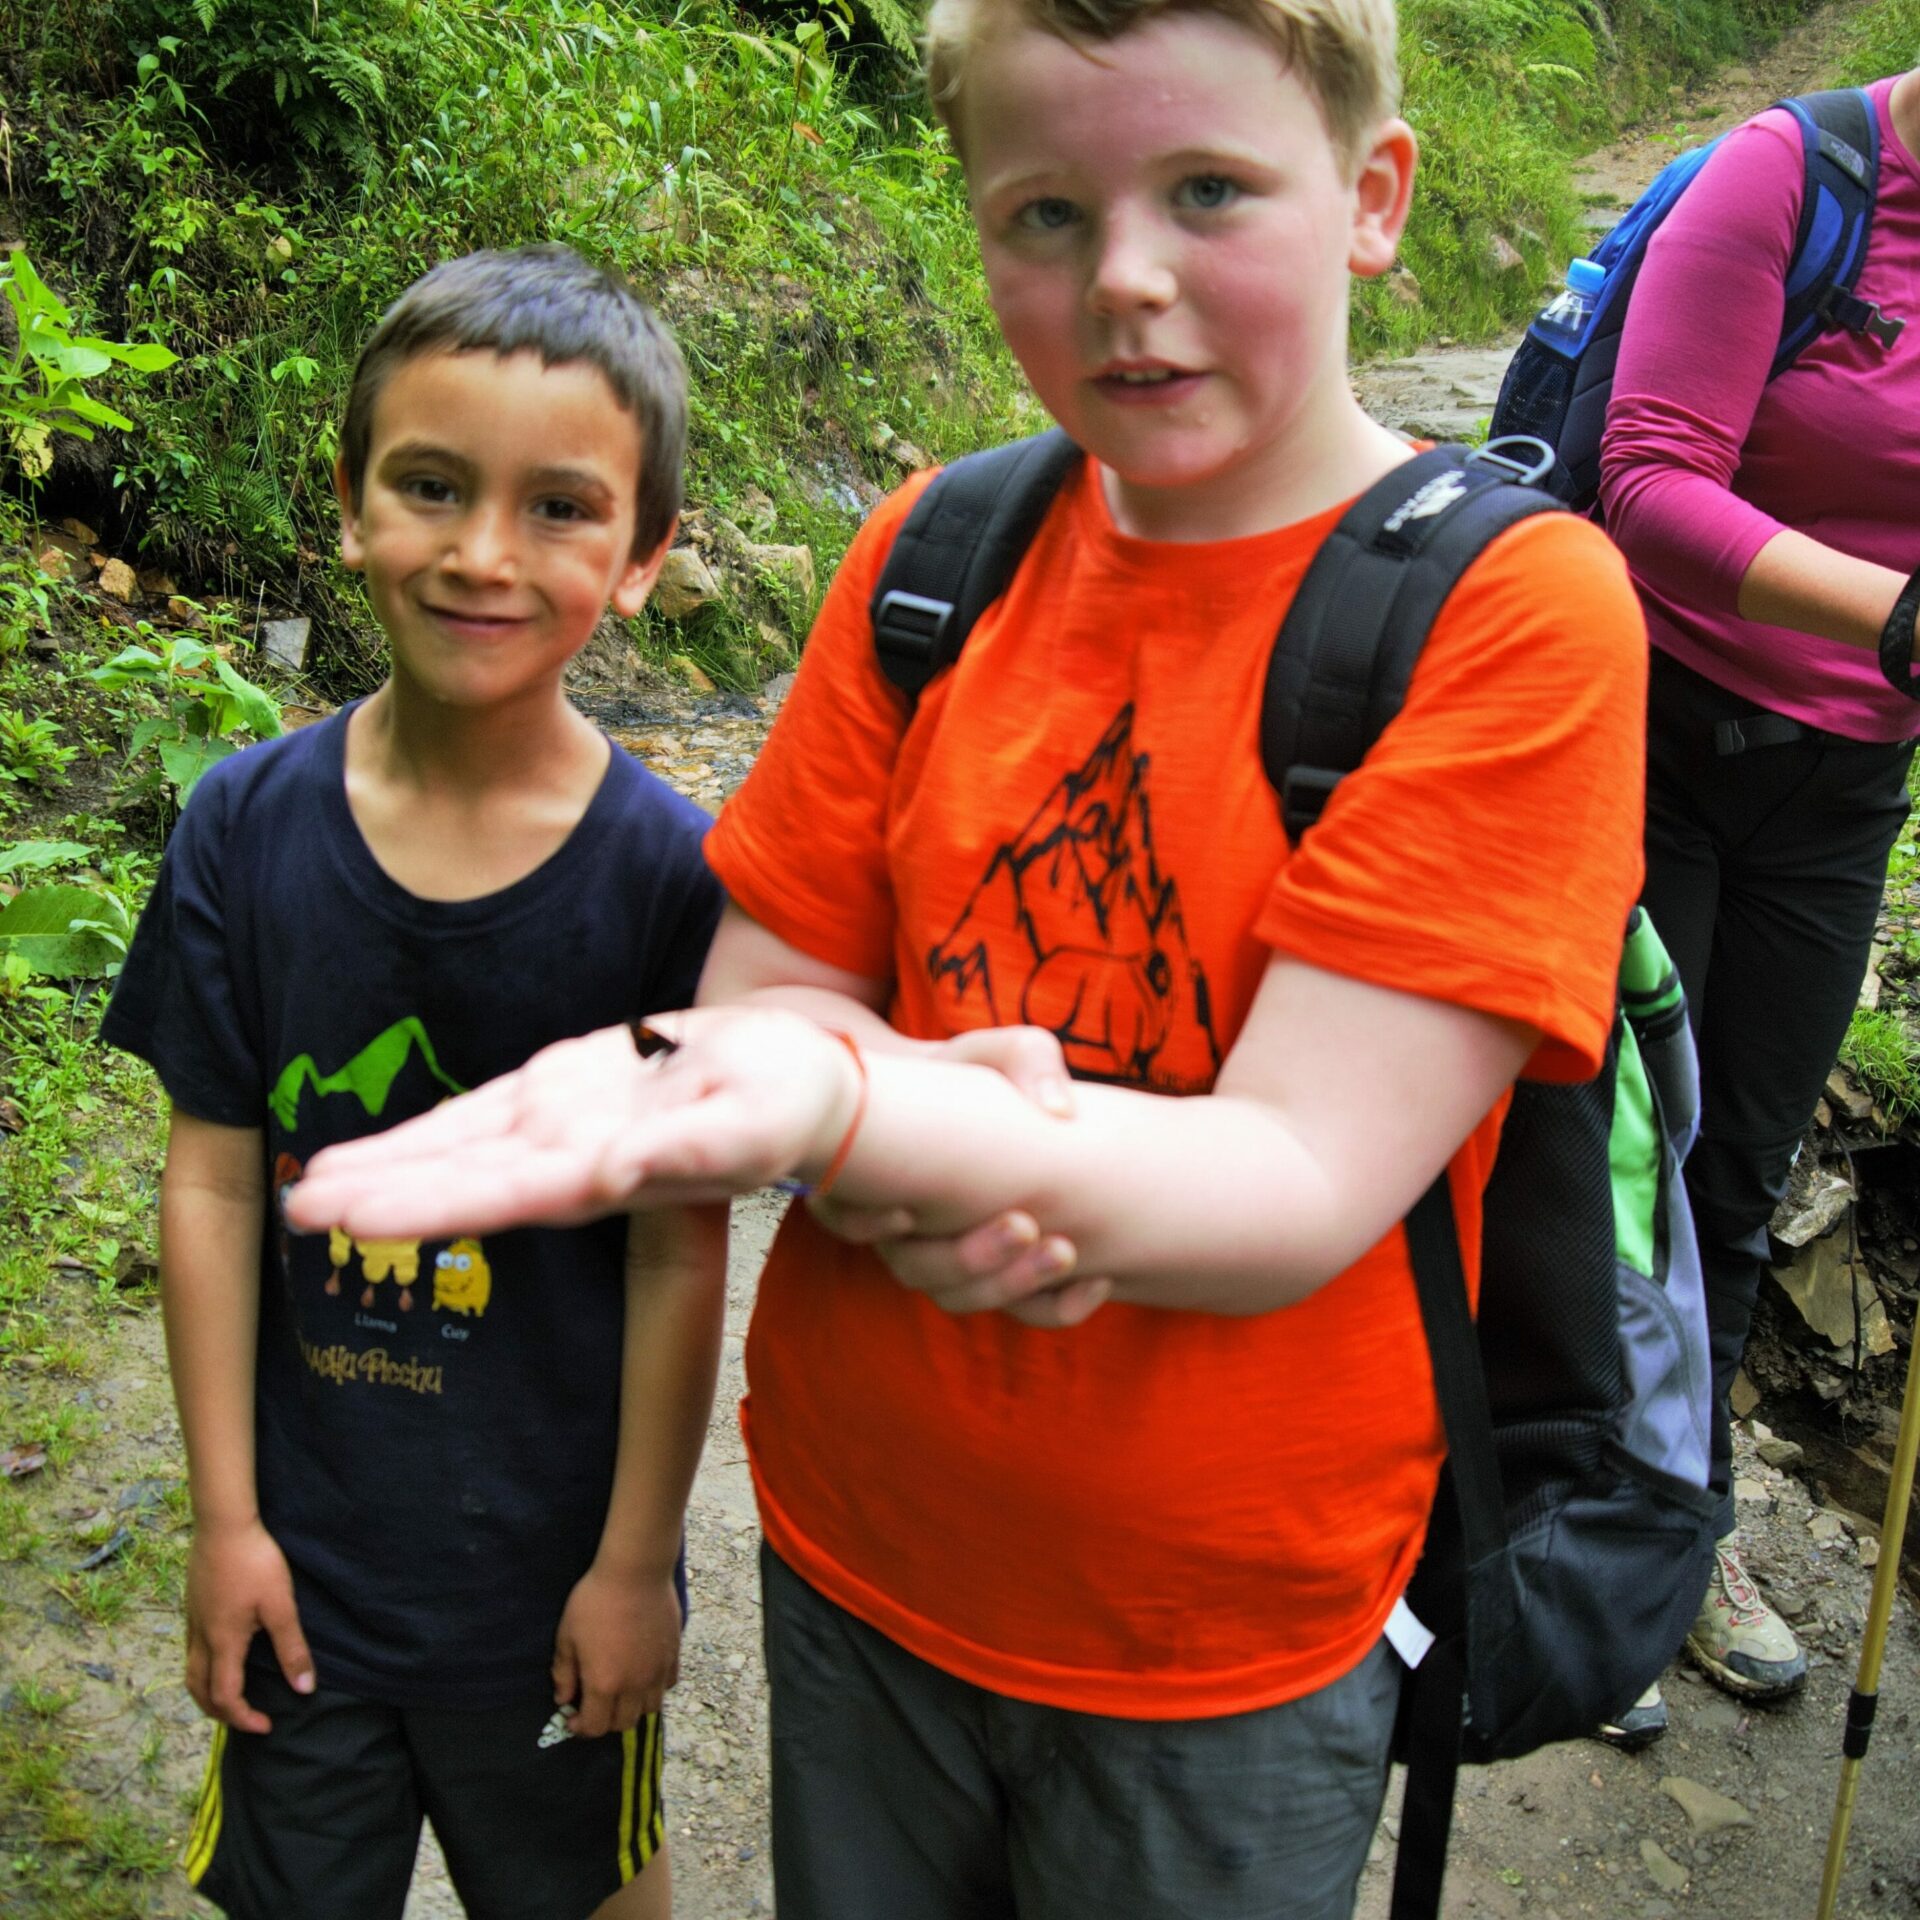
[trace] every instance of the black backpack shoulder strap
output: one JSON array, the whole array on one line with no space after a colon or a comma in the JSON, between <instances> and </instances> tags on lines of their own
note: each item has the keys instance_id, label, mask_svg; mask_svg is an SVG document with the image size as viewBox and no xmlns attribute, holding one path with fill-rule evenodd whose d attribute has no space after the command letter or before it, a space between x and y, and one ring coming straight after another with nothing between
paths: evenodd
<instances>
[{"instance_id":1,"label":"black backpack shoulder strap","mask_svg":"<svg viewBox=\"0 0 1920 1920\"><path fill-rule=\"evenodd\" d=\"M1876 305L1861 300L1852 292L1867 253L1875 207L1880 155L1880 129L1873 101L1862 89L1840 89L1776 102L1795 116L1801 128L1806 160L1805 189L1788 272L1781 338L1769 377L1782 373L1818 333L1831 327L1873 337L1890 348L1905 326L1904 318L1883 315Z\"/></svg>"},{"instance_id":2,"label":"black backpack shoulder strap","mask_svg":"<svg viewBox=\"0 0 1920 1920\"><path fill-rule=\"evenodd\" d=\"M1400 707L1425 638L1441 608L1473 561L1504 529L1533 514L1564 509L1537 484L1552 472L1553 453L1542 442L1513 436L1477 449L1439 445L1398 466L1360 496L1320 546L1285 617L1270 660L1261 721L1261 754L1290 840L1296 842L1318 817L1338 780L1357 767Z\"/></svg>"},{"instance_id":3,"label":"black backpack shoulder strap","mask_svg":"<svg viewBox=\"0 0 1920 1920\"><path fill-rule=\"evenodd\" d=\"M1350 506L1317 552L1285 617L1271 656L1261 719L1261 754L1290 840L1299 843L1341 778L1358 766L1399 709L1432 623L1470 566L1504 530L1537 513L1566 510L1541 485L1554 471L1554 450L1532 438L1513 435L1478 449L1439 445L1394 468ZM1467 1674L1464 1569L1495 1559L1508 1538L1501 1477L1447 1175L1444 1169L1406 1218L1407 1243L1449 1451L1441 1498L1452 1500L1448 1595L1439 1638L1409 1678L1402 1735L1408 1774L1390 1920L1437 1920L1461 1747Z\"/></svg>"},{"instance_id":4,"label":"black backpack shoulder strap","mask_svg":"<svg viewBox=\"0 0 1920 1920\"><path fill-rule=\"evenodd\" d=\"M878 662L889 681L912 703L934 676L955 662L976 619L1006 589L1063 482L1082 457L1076 445L1058 428L1037 436L964 457L945 468L916 501L898 533L869 603Z\"/></svg>"}]
</instances>

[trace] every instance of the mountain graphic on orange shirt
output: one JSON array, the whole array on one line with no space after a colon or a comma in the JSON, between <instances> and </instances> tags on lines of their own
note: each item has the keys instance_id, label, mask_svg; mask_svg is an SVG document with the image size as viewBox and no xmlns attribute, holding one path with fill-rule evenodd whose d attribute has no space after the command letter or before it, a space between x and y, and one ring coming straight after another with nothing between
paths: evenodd
<instances>
[{"instance_id":1,"label":"mountain graphic on orange shirt","mask_svg":"<svg viewBox=\"0 0 1920 1920\"><path fill-rule=\"evenodd\" d=\"M1054 1032L1075 1075L1169 1092L1193 1092L1209 1086L1221 1060L1205 971L1190 951L1176 883L1161 874L1153 846L1148 779L1151 758L1132 748L1133 707L1122 707L1083 765L1060 780L1015 839L998 847L952 931L927 954L932 983L954 1031L986 1025L1033 1024Z\"/></svg>"}]
</instances>

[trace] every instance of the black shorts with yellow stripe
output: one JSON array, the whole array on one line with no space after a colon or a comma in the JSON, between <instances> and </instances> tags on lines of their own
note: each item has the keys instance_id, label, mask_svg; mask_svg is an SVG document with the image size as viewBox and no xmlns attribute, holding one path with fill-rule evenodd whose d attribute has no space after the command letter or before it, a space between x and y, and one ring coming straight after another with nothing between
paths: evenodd
<instances>
[{"instance_id":1,"label":"black shorts with yellow stripe","mask_svg":"<svg viewBox=\"0 0 1920 1920\"><path fill-rule=\"evenodd\" d=\"M247 1698L274 1722L269 1735L247 1735L218 1726L182 1864L194 1886L236 1920L401 1920L424 1819L430 1820L469 1920L584 1920L655 1858L664 1843L662 1728L656 1714L628 1733L540 1742L554 1711L550 1699L534 1695L525 1705L479 1712L397 1707L324 1690L303 1699L278 1678L248 1670Z\"/></svg>"}]
</instances>

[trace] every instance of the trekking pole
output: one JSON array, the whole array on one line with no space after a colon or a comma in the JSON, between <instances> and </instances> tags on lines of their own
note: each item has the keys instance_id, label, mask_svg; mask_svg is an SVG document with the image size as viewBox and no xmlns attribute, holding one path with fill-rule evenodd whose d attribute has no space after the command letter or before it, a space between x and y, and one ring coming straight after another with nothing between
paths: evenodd
<instances>
[{"instance_id":1,"label":"trekking pole","mask_svg":"<svg viewBox=\"0 0 1920 1920\"><path fill-rule=\"evenodd\" d=\"M1915 1321L1891 1477L1881 1531L1880 1550L1855 1685L1849 1699L1840 1778L1816 1920L1832 1920L1857 1788L1859 1766L1868 1748L1876 1708L1880 1670L1898 1581L1904 1532L1920 1442L1920 1320Z\"/></svg>"}]
</instances>

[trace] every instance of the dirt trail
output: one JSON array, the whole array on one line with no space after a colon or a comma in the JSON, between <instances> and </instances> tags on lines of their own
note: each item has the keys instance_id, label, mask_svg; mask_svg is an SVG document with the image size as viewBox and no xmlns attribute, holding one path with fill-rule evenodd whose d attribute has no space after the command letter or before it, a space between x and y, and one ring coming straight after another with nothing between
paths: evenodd
<instances>
[{"instance_id":1,"label":"dirt trail","mask_svg":"<svg viewBox=\"0 0 1920 1920\"><path fill-rule=\"evenodd\" d=\"M1607 230L1673 154L1739 124L1778 98L1819 86L1832 71L1840 36L1857 0L1837 0L1802 22L1750 65L1730 66L1691 92L1676 93L1667 116L1650 120L1587 158L1574 180L1590 209L1589 219L1596 232ZM1474 437L1491 414L1512 348L1511 343L1497 347L1446 347L1402 359L1371 362L1355 370L1354 386L1368 410L1384 423L1420 437L1455 439Z\"/></svg>"},{"instance_id":2,"label":"dirt trail","mask_svg":"<svg viewBox=\"0 0 1920 1920\"><path fill-rule=\"evenodd\" d=\"M1838 1759L1839 1729L1868 1589L1852 1525L1818 1511L1799 1480L1758 1462L1743 1431L1739 1512L1759 1568L1815 1652L1806 1694L1784 1707L1751 1713L1684 1673L1668 1676L1675 1728L1664 1742L1639 1757L1580 1742L1462 1779L1447 1914L1458 1916L1702 1916L1704 1920L1802 1920L1812 1912ZM762 1196L737 1206L722 1388L688 1523L694 1611L669 1718L669 1823L681 1920L741 1920L773 1911L766 1834L766 1695L760 1657L754 1504L736 1420L746 1315L780 1207ZM39 1580L0 1566L0 1683L42 1681L79 1695L68 1714L75 1779L103 1800L129 1800L184 1835L206 1740L179 1680L179 1624L170 1606L135 1606L112 1624L83 1621ZM1865 1770L1841 1911L1850 1915L1920 1913L1920 1624L1903 1604L1889 1645L1878 1734ZM47 1525L79 1503L110 1507L126 1492L182 1471L155 1314L116 1320L87 1395L100 1429L48 1499ZM1580 177L1604 226L1673 151L1819 79L1845 6L1830 7L1762 57L1673 105L1673 122L1636 132L1591 158ZM587 689L589 709L676 785L712 807L743 777L784 688L776 683L765 698L688 699L626 684ZM1490 412L1507 352L1459 348L1358 369L1355 385L1375 415L1405 430L1453 436L1470 431ZM1699 1833L1662 1782L1672 1775L1696 1781L1739 1801L1747 1822ZM429 1841L408 1920L456 1920L461 1910ZM1396 1824L1388 1815L1362 1887L1361 1920L1385 1916ZM174 1879L157 1883L155 1916L212 1913Z\"/></svg>"}]
</instances>

